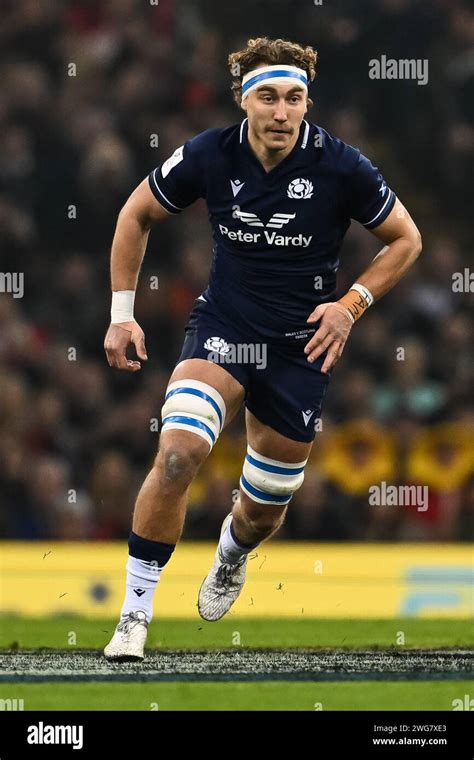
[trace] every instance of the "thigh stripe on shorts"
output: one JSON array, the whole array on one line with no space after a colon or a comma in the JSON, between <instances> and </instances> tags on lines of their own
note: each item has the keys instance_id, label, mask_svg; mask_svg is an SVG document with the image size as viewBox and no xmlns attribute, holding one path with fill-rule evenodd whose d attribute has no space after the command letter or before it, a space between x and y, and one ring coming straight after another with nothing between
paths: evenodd
<instances>
[{"instance_id":1,"label":"thigh stripe on shorts","mask_svg":"<svg viewBox=\"0 0 474 760\"><path fill-rule=\"evenodd\" d=\"M208 435L213 443L214 444L216 439L214 434L210 427L201 421L188 416L174 415L169 415L163 419L163 427L168 423L177 423L185 427L189 426L201 429L203 431Z\"/></svg>"},{"instance_id":2,"label":"thigh stripe on shorts","mask_svg":"<svg viewBox=\"0 0 474 760\"><path fill-rule=\"evenodd\" d=\"M193 388L184 387L180 387L172 390L167 393L165 397L165 401L172 396L176 394L184 393L200 397L207 401L213 408L216 412L219 418L221 431L223 424L223 420L222 413L218 405L214 399L208 394L200 390Z\"/></svg>"}]
</instances>

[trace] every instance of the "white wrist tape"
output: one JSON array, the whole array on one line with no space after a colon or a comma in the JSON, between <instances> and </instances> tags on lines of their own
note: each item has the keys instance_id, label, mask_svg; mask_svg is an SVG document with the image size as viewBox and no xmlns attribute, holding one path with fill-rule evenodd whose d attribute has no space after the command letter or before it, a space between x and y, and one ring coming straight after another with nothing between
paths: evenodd
<instances>
[{"instance_id":1,"label":"white wrist tape","mask_svg":"<svg viewBox=\"0 0 474 760\"><path fill-rule=\"evenodd\" d=\"M358 283L354 283L350 288L350 290L355 290L360 293L367 303L368 308L374 303L374 298L372 294L368 288Z\"/></svg>"},{"instance_id":2,"label":"white wrist tape","mask_svg":"<svg viewBox=\"0 0 474 760\"><path fill-rule=\"evenodd\" d=\"M135 290L124 290L122 291L113 291L112 295L111 314L111 323L118 323L135 321L133 312L134 312Z\"/></svg>"}]
</instances>

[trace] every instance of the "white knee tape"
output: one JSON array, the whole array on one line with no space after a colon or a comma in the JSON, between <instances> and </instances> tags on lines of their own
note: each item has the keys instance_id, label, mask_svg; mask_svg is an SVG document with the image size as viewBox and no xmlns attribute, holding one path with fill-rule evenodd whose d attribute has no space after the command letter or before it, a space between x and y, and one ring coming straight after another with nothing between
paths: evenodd
<instances>
[{"instance_id":1,"label":"white knee tape","mask_svg":"<svg viewBox=\"0 0 474 760\"><path fill-rule=\"evenodd\" d=\"M244 463L243 472L240 482L242 490L253 500L259 503L273 505L286 505L290 500L294 492L302 485L304 478L304 470L307 460L296 463L285 463L262 456L248 446L247 453Z\"/></svg>"},{"instance_id":2,"label":"white knee tape","mask_svg":"<svg viewBox=\"0 0 474 760\"><path fill-rule=\"evenodd\" d=\"M226 413L226 408L224 400L218 391L208 384L197 380L180 380L172 383L168 386L163 407L161 412L162 420L162 431L173 429L179 429L194 433L202 437L208 442L211 450L224 425Z\"/></svg>"}]
</instances>

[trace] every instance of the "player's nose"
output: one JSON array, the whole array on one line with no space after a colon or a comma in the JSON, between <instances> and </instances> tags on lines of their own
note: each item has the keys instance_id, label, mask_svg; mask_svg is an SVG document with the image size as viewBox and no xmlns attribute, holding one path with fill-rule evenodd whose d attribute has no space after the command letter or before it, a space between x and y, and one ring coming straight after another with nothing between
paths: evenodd
<instances>
[{"instance_id":1,"label":"player's nose","mask_svg":"<svg viewBox=\"0 0 474 760\"><path fill-rule=\"evenodd\" d=\"M275 111L274 116L275 121L282 121L282 122L287 120L287 114L285 101L282 100L277 103Z\"/></svg>"}]
</instances>

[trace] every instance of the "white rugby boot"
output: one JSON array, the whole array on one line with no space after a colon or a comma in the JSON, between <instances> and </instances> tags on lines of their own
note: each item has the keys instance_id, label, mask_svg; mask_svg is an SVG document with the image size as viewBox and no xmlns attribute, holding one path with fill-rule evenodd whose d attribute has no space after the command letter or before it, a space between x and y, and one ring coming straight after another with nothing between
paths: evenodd
<instances>
[{"instance_id":1,"label":"white rugby boot","mask_svg":"<svg viewBox=\"0 0 474 760\"><path fill-rule=\"evenodd\" d=\"M238 597L245 583L248 558L248 553L236 564L231 564L225 561L221 554L218 546L212 568L200 587L198 598L198 610L200 615L204 620L212 622L218 620L224 616ZM232 517L232 512L224 520L220 534L222 535Z\"/></svg>"},{"instance_id":2,"label":"white rugby boot","mask_svg":"<svg viewBox=\"0 0 474 760\"><path fill-rule=\"evenodd\" d=\"M147 637L148 625L144 611L131 611L120 619L113 636L111 640L104 650L104 654L107 659L111 661L123 662L132 661L142 661L144 658L144 649Z\"/></svg>"}]
</instances>

